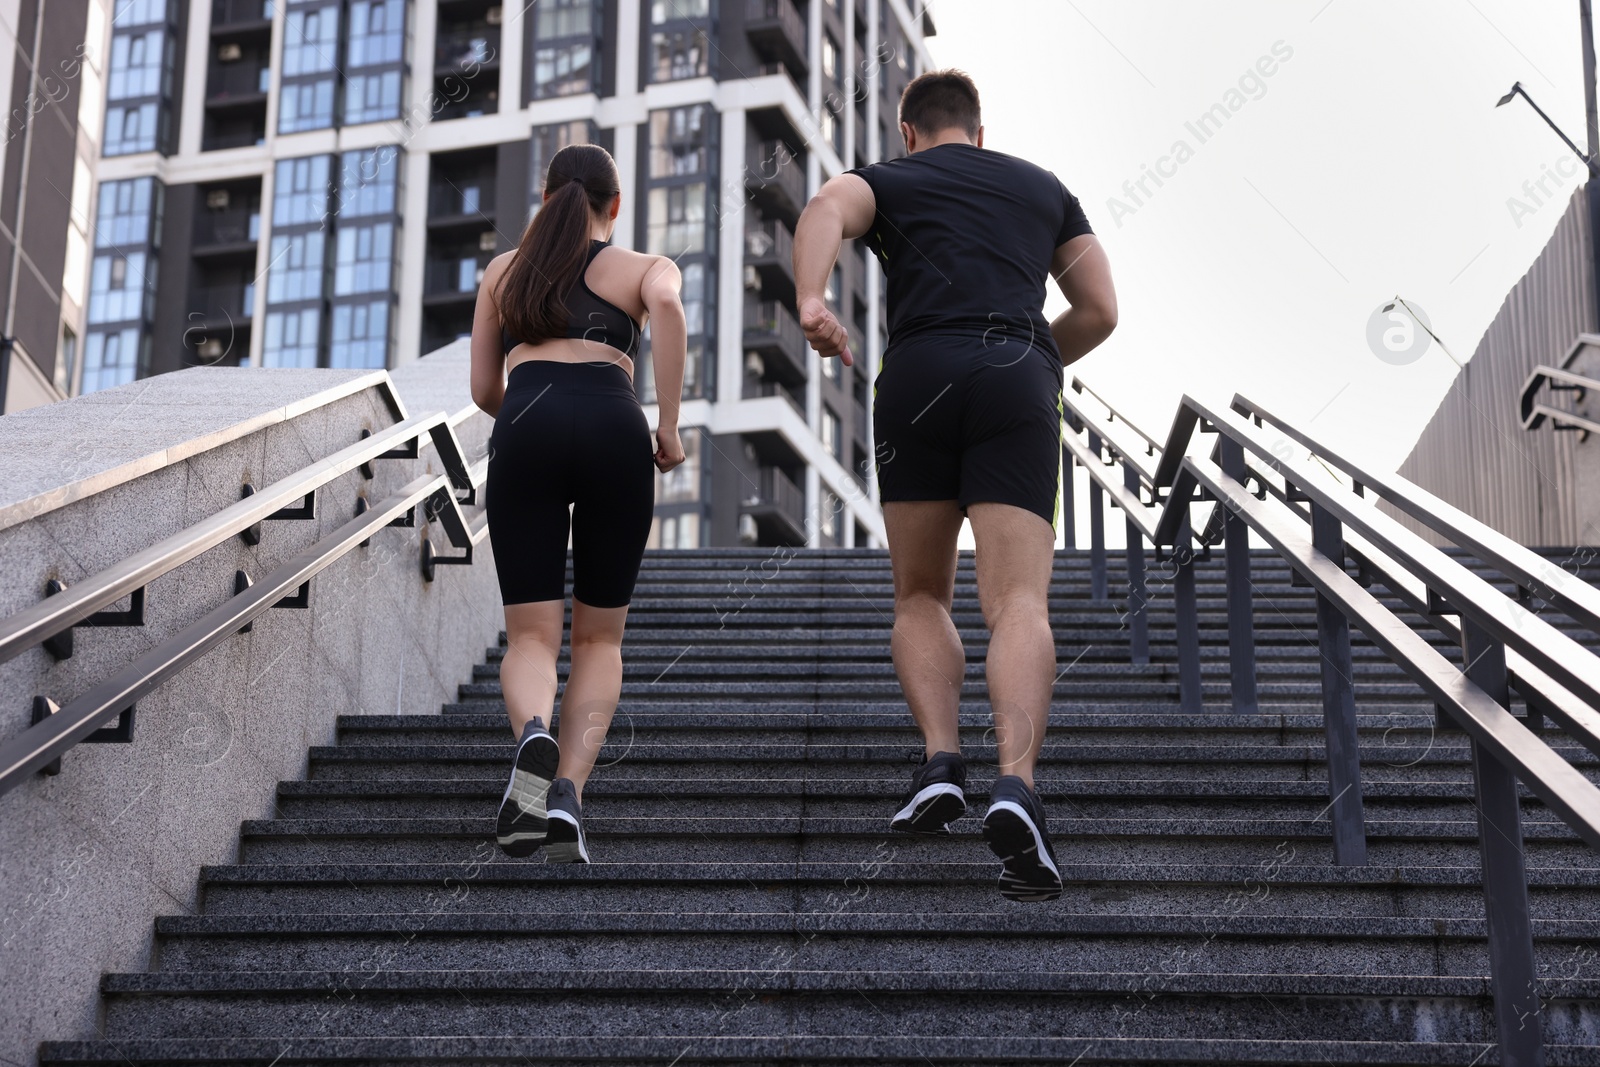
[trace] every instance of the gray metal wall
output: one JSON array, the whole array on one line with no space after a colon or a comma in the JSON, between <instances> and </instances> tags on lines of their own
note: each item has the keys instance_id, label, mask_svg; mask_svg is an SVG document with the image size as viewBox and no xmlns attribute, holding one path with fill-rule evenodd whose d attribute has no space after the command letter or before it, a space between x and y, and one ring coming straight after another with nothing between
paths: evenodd
<instances>
[{"instance_id":1,"label":"gray metal wall","mask_svg":"<svg viewBox=\"0 0 1600 1067\"><path fill-rule=\"evenodd\" d=\"M1558 363L1580 333L1596 331L1591 243L1584 190L1578 189L1545 249L1508 295L1479 344L1398 472L1525 545L1546 546L1600 543L1600 498L1579 483L1592 483L1600 469L1600 440L1579 441L1575 433L1522 429L1517 403L1522 386L1534 365Z\"/></svg>"}]
</instances>

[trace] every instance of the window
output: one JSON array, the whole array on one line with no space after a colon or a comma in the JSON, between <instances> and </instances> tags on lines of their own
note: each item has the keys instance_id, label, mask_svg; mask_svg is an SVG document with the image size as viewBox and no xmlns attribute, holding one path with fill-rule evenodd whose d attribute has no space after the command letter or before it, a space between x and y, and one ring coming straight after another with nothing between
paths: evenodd
<instances>
[{"instance_id":1,"label":"window","mask_svg":"<svg viewBox=\"0 0 1600 1067\"><path fill-rule=\"evenodd\" d=\"M102 154L106 156L121 155L156 150L158 104L152 102L133 106L108 108Z\"/></svg>"},{"instance_id":2,"label":"window","mask_svg":"<svg viewBox=\"0 0 1600 1067\"><path fill-rule=\"evenodd\" d=\"M400 107L401 74L398 69L368 74L352 74L347 78L344 123L350 125L399 118Z\"/></svg>"},{"instance_id":3,"label":"window","mask_svg":"<svg viewBox=\"0 0 1600 1067\"><path fill-rule=\"evenodd\" d=\"M268 302L274 304L296 301L321 299L324 267L324 235L320 230L291 235L276 235L272 237L268 286Z\"/></svg>"},{"instance_id":4,"label":"window","mask_svg":"<svg viewBox=\"0 0 1600 1067\"><path fill-rule=\"evenodd\" d=\"M593 27L592 14L595 0L541 0L536 9L536 32L539 39L544 40L561 37L584 35L592 33Z\"/></svg>"},{"instance_id":5,"label":"window","mask_svg":"<svg viewBox=\"0 0 1600 1067\"><path fill-rule=\"evenodd\" d=\"M283 49L283 75L287 77L333 71L336 63L338 28L338 5L290 10L286 15Z\"/></svg>"},{"instance_id":6,"label":"window","mask_svg":"<svg viewBox=\"0 0 1600 1067\"><path fill-rule=\"evenodd\" d=\"M376 148L344 152L341 158L340 218L393 214L396 208L399 146L381 146Z\"/></svg>"},{"instance_id":7,"label":"window","mask_svg":"<svg viewBox=\"0 0 1600 1067\"><path fill-rule=\"evenodd\" d=\"M681 272L682 278L681 299L684 309L687 327L686 334L691 337L705 333L706 286L705 282L706 266L701 262L690 262L683 265Z\"/></svg>"},{"instance_id":8,"label":"window","mask_svg":"<svg viewBox=\"0 0 1600 1067\"><path fill-rule=\"evenodd\" d=\"M830 34L824 33L823 38L821 55L823 77L838 87L842 88L843 82L839 47Z\"/></svg>"},{"instance_id":9,"label":"window","mask_svg":"<svg viewBox=\"0 0 1600 1067\"><path fill-rule=\"evenodd\" d=\"M539 99L589 91L591 85L591 71L593 60L593 43L585 40L536 48L534 60L534 98Z\"/></svg>"},{"instance_id":10,"label":"window","mask_svg":"<svg viewBox=\"0 0 1600 1067\"><path fill-rule=\"evenodd\" d=\"M330 352L330 366L337 368L381 368L386 366L388 351L388 323L389 307L387 299L366 303L335 305L332 314L332 340Z\"/></svg>"},{"instance_id":11,"label":"window","mask_svg":"<svg viewBox=\"0 0 1600 1067\"><path fill-rule=\"evenodd\" d=\"M317 363L319 312L315 307L301 310L269 312L266 317L263 351L263 365L270 367L315 367Z\"/></svg>"},{"instance_id":12,"label":"window","mask_svg":"<svg viewBox=\"0 0 1600 1067\"><path fill-rule=\"evenodd\" d=\"M140 348L140 331L136 326L108 333L92 332L88 335L85 350L85 359L81 392L85 394L133 381L136 376L138 355Z\"/></svg>"},{"instance_id":13,"label":"window","mask_svg":"<svg viewBox=\"0 0 1600 1067\"><path fill-rule=\"evenodd\" d=\"M842 461L842 440L840 423L837 416L830 407L824 405L822 409L819 434L821 441L831 454ZM827 362L836 362L835 359Z\"/></svg>"},{"instance_id":14,"label":"window","mask_svg":"<svg viewBox=\"0 0 1600 1067\"><path fill-rule=\"evenodd\" d=\"M330 127L333 123L334 80L330 78L298 84L285 84L280 93L280 133L289 133Z\"/></svg>"},{"instance_id":15,"label":"window","mask_svg":"<svg viewBox=\"0 0 1600 1067\"><path fill-rule=\"evenodd\" d=\"M672 516L659 516L655 521L650 540L649 547L658 547L662 549L684 549L700 547L699 531L700 527L700 515L694 511Z\"/></svg>"},{"instance_id":16,"label":"window","mask_svg":"<svg viewBox=\"0 0 1600 1067\"><path fill-rule=\"evenodd\" d=\"M385 222L363 225L342 222L338 227L335 266L334 295L374 292L389 291L393 256L393 223Z\"/></svg>"},{"instance_id":17,"label":"window","mask_svg":"<svg viewBox=\"0 0 1600 1067\"><path fill-rule=\"evenodd\" d=\"M842 544L842 525L841 520L842 502L829 491L823 491L818 506L819 528L823 542L836 546Z\"/></svg>"},{"instance_id":18,"label":"window","mask_svg":"<svg viewBox=\"0 0 1600 1067\"><path fill-rule=\"evenodd\" d=\"M115 0L112 24L117 27L129 27L162 22L167 20L167 0Z\"/></svg>"},{"instance_id":19,"label":"window","mask_svg":"<svg viewBox=\"0 0 1600 1067\"><path fill-rule=\"evenodd\" d=\"M714 115L706 104L650 112L650 178L704 174L708 169L709 134L711 123L708 118Z\"/></svg>"},{"instance_id":20,"label":"window","mask_svg":"<svg viewBox=\"0 0 1600 1067\"><path fill-rule=\"evenodd\" d=\"M707 37L704 29L696 27L669 31L656 31L651 35L652 81L663 82L705 76L709 73Z\"/></svg>"},{"instance_id":21,"label":"window","mask_svg":"<svg viewBox=\"0 0 1600 1067\"><path fill-rule=\"evenodd\" d=\"M405 10L403 0L354 0L349 7L350 18L347 62L350 67L375 66L400 62L403 56Z\"/></svg>"},{"instance_id":22,"label":"window","mask_svg":"<svg viewBox=\"0 0 1600 1067\"><path fill-rule=\"evenodd\" d=\"M146 319L146 300L154 290L153 265L144 252L98 254L92 262L88 314L88 322L92 324Z\"/></svg>"},{"instance_id":23,"label":"window","mask_svg":"<svg viewBox=\"0 0 1600 1067\"><path fill-rule=\"evenodd\" d=\"M656 500L658 504L698 502L701 498L701 430L694 428L687 428L680 435L686 458L683 463L665 474L657 472Z\"/></svg>"},{"instance_id":24,"label":"window","mask_svg":"<svg viewBox=\"0 0 1600 1067\"><path fill-rule=\"evenodd\" d=\"M648 197L647 245L649 253L673 256L704 250L706 233L706 185L702 181L679 187L650 189Z\"/></svg>"},{"instance_id":25,"label":"window","mask_svg":"<svg viewBox=\"0 0 1600 1067\"><path fill-rule=\"evenodd\" d=\"M709 18L710 0L652 0L651 8L652 14L652 24L659 25L671 21Z\"/></svg>"},{"instance_id":26,"label":"window","mask_svg":"<svg viewBox=\"0 0 1600 1067\"><path fill-rule=\"evenodd\" d=\"M273 227L278 229L288 225L321 223L328 213L329 156L315 156L303 158L279 161L276 166L274 188Z\"/></svg>"},{"instance_id":27,"label":"window","mask_svg":"<svg viewBox=\"0 0 1600 1067\"><path fill-rule=\"evenodd\" d=\"M101 185L96 224L95 247L118 247L147 244L152 231L151 221L154 193L154 181L151 177L107 182Z\"/></svg>"},{"instance_id":28,"label":"window","mask_svg":"<svg viewBox=\"0 0 1600 1067\"><path fill-rule=\"evenodd\" d=\"M161 95L161 85L165 29L155 29L141 34L117 34L112 40L110 68L107 87L107 100L118 100Z\"/></svg>"}]
</instances>

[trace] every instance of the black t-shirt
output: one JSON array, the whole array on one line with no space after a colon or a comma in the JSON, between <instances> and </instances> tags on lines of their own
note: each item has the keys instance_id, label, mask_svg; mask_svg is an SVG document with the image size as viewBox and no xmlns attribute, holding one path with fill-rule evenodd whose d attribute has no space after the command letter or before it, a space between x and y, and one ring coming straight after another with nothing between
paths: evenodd
<instances>
[{"instance_id":1,"label":"black t-shirt","mask_svg":"<svg viewBox=\"0 0 1600 1067\"><path fill-rule=\"evenodd\" d=\"M912 155L850 170L872 186L877 213L865 240L886 271L889 342L891 348L924 330L983 339L987 345L1033 342L1060 358L1042 310L1054 249L1074 237L1093 232L1077 200L1051 172L1016 157L956 141L924 149Z\"/></svg>"}]
</instances>

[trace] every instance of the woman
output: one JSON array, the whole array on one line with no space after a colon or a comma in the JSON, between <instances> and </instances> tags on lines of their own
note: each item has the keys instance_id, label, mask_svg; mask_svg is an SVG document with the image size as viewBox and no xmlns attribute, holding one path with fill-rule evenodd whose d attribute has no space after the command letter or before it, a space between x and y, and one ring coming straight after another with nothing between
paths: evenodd
<instances>
[{"instance_id":1,"label":"woman","mask_svg":"<svg viewBox=\"0 0 1600 1067\"><path fill-rule=\"evenodd\" d=\"M480 287L471 339L473 400L496 420L490 439L485 508L504 606L508 647L501 667L501 685L518 748L496 822L499 846L511 856L528 856L543 845L549 862L589 862L581 822L581 795L621 694L621 635L654 513L654 470L668 471L685 459L677 428L686 344L679 271L669 259L608 246L621 204L618 171L609 153L595 145L573 145L551 159L540 209L515 250L491 260ZM649 320L660 415L654 446L632 382L640 328ZM556 663L562 645L570 505L572 572L571 668L562 700L559 745L548 729L557 687Z\"/></svg>"}]
</instances>

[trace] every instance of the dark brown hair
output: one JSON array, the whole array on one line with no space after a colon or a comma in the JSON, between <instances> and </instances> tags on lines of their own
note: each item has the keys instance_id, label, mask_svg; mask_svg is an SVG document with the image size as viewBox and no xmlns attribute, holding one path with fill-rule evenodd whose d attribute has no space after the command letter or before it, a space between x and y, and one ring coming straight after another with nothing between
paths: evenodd
<instances>
[{"instance_id":1,"label":"dark brown hair","mask_svg":"<svg viewBox=\"0 0 1600 1067\"><path fill-rule=\"evenodd\" d=\"M604 214L620 188L618 172L612 156L600 146L586 144L564 147L551 158L544 185L545 201L526 229L500 284L497 301L502 326L515 340L536 344L565 334L569 316L563 298L585 261L593 219Z\"/></svg>"},{"instance_id":2,"label":"dark brown hair","mask_svg":"<svg viewBox=\"0 0 1600 1067\"><path fill-rule=\"evenodd\" d=\"M965 72L952 68L926 72L910 82L903 91L899 107L899 120L909 124L920 134L932 135L949 128L961 128L972 138L976 138L981 122L979 94L976 85Z\"/></svg>"}]
</instances>

